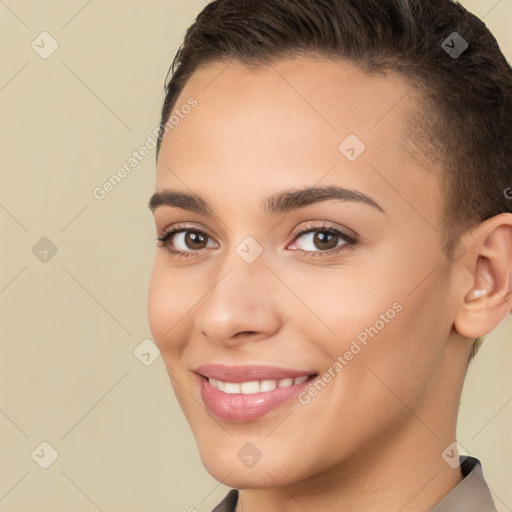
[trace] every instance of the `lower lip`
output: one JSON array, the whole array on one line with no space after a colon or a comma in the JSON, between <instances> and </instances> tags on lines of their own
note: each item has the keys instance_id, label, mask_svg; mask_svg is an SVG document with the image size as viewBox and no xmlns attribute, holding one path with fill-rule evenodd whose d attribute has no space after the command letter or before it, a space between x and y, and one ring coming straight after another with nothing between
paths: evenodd
<instances>
[{"instance_id":1,"label":"lower lip","mask_svg":"<svg viewBox=\"0 0 512 512\"><path fill-rule=\"evenodd\" d=\"M288 387L278 388L271 391L251 394L229 394L219 390L211 385L206 377L199 375L201 395L204 402L209 411L220 419L237 422L246 422L255 420L274 410L292 399L314 380L318 376L312 376L305 381Z\"/></svg>"}]
</instances>

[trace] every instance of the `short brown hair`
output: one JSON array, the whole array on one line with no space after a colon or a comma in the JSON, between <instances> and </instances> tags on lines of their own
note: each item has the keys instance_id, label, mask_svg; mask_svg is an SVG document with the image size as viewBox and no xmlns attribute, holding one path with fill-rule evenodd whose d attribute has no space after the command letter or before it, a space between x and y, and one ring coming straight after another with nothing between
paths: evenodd
<instances>
[{"instance_id":1,"label":"short brown hair","mask_svg":"<svg viewBox=\"0 0 512 512\"><path fill-rule=\"evenodd\" d=\"M453 254L459 234L487 219L503 212L511 212L512 199L504 192L512 187L512 69L485 23L453 0L214 0L203 9L189 28L169 70L170 79L166 81L160 128L157 145L157 159L165 126L188 79L200 66L213 62L237 62L249 65L264 65L282 58L312 54L350 62L366 73L396 72L421 93L421 108L410 116L410 137L423 154L442 164L443 174L441 178L445 197L444 201L442 243L448 255ZM456 41L468 45L460 55L448 52Z\"/></svg>"}]
</instances>

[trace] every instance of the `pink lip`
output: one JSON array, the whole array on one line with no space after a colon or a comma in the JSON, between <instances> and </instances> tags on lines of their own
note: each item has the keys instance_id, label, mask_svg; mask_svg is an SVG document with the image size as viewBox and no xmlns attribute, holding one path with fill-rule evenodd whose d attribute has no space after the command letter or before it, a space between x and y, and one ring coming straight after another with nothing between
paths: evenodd
<instances>
[{"instance_id":1,"label":"pink lip","mask_svg":"<svg viewBox=\"0 0 512 512\"><path fill-rule=\"evenodd\" d=\"M199 374L208 377L221 380L225 382L246 382L269 379L278 380L285 378L293 378L308 375L316 374L315 370L299 370L279 367L259 365L233 365L205 364L197 367L194 371Z\"/></svg>"},{"instance_id":2,"label":"pink lip","mask_svg":"<svg viewBox=\"0 0 512 512\"><path fill-rule=\"evenodd\" d=\"M255 420L276 409L296 396L319 375L313 372L265 366L255 366L251 365L235 366L213 365L201 365L196 370L198 383L203 401L210 412L220 419L237 422L246 422ZM248 382L256 380L291 378L314 374L304 382L283 388L277 388L271 391L251 394L229 394L217 389L210 384L207 377L221 380L225 382Z\"/></svg>"}]
</instances>

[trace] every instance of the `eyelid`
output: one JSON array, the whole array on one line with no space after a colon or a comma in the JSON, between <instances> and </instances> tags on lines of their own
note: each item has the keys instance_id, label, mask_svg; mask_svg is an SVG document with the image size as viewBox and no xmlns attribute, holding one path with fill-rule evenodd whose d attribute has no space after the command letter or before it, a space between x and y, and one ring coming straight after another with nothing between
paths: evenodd
<instances>
[{"instance_id":1,"label":"eyelid","mask_svg":"<svg viewBox=\"0 0 512 512\"><path fill-rule=\"evenodd\" d=\"M208 230L201 225L195 225L194 223L184 222L178 222L169 225L162 229L159 235L158 233L157 236L161 237L169 232L177 230L182 230L199 231L204 233L213 238L208 234Z\"/></svg>"},{"instance_id":2,"label":"eyelid","mask_svg":"<svg viewBox=\"0 0 512 512\"><path fill-rule=\"evenodd\" d=\"M326 231L331 230L339 233L353 243L357 243L359 238L358 234L354 231L350 229L343 227L339 227L328 221L321 221L321 224L318 224L319 221L307 221L301 225L302 227L297 228L294 232L292 242L298 237L311 232L318 231L325 229Z\"/></svg>"}]
</instances>

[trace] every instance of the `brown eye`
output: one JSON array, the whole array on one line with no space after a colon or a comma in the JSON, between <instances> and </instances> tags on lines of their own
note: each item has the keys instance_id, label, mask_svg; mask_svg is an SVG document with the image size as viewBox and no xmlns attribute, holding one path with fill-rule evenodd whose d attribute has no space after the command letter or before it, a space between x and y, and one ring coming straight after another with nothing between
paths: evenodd
<instances>
[{"instance_id":1,"label":"brown eye","mask_svg":"<svg viewBox=\"0 0 512 512\"><path fill-rule=\"evenodd\" d=\"M186 231L183 238L183 242L186 247L193 250L198 250L204 248L208 237L199 232Z\"/></svg>"},{"instance_id":2,"label":"brown eye","mask_svg":"<svg viewBox=\"0 0 512 512\"><path fill-rule=\"evenodd\" d=\"M341 231L333 227L317 226L300 231L296 234L292 245L292 249L299 250L309 256L327 256L331 254L336 253L342 250L347 246L351 246L356 244L356 240L352 237Z\"/></svg>"},{"instance_id":3,"label":"brown eye","mask_svg":"<svg viewBox=\"0 0 512 512\"><path fill-rule=\"evenodd\" d=\"M314 234L313 240L313 244L318 248L324 250L328 250L333 248L337 246L337 240L339 236L331 232L327 231L319 231Z\"/></svg>"},{"instance_id":4,"label":"brown eye","mask_svg":"<svg viewBox=\"0 0 512 512\"><path fill-rule=\"evenodd\" d=\"M212 239L205 233L196 229L182 228L178 227L170 230L158 237L159 242L173 254L188 255L193 255L195 251L199 251L208 247L218 247L212 240L211 244L207 243Z\"/></svg>"}]
</instances>

